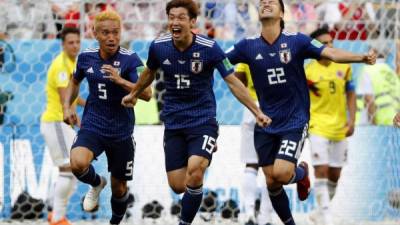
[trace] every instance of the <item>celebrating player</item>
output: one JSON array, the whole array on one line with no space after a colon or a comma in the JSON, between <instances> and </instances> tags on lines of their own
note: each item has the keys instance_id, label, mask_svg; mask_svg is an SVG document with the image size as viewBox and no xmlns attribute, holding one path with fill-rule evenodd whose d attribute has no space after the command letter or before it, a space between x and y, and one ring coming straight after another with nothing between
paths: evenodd
<instances>
[{"instance_id":1,"label":"celebrating player","mask_svg":"<svg viewBox=\"0 0 400 225\"><path fill-rule=\"evenodd\" d=\"M246 225L252 225L257 224L256 219L260 225L270 225L272 221L272 206L268 196L266 187L264 184L261 191L260 212L257 219L254 214L255 210L255 203L258 191L257 179L258 169L259 170L257 153L254 147L254 129L256 122L254 117L249 110L245 109L243 115L241 126L241 142L240 146L241 152L240 156L242 161L246 166L242 182L242 193L244 200L245 217ZM235 76L239 78L246 87L248 88L250 95L255 102L257 101L257 97L248 64L240 63L235 67Z\"/></svg>"},{"instance_id":2,"label":"celebrating player","mask_svg":"<svg viewBox=\"0 0 400 225\"><path fill-rule=\"evenodd\" d=\"M166 168L169 184L176 193L183 193L180 225L191 224L200 206L203 194L202 189L204 172L211 162L212 155L215 149L218 132L218 125L216 119L216 103L212 87L214 68L218 70L233 93L241 102L247 106L256 117L259 125L266 126L271 122L261 111L252 100L243 84L233 74L233 68L216 42L200 35L192 34L191 29L195 26L198 13L198 4L191 0L171 0L166 6L170 34L158 38L151 43L148 56L147 67L130 94L123 99L122 104L128 106L135 104L137 98L144 88L149 86L154 79L156 71L160 68L164 71L164 76L166 91L164 98L165 102L161 117L165 124L164 145Z\"/></svg>"},{"instance_id":3,"label":"celebrating player","mask_svg":"<svg viewBox=\"0 0 400 225\"><path fill-rule=\"evenodd\" d=\"M338 64L326 59L322 59L317 61L313 61L306 66L306 75L310 90L311 108L309 138L311 145L311 155L312 161L315 171L315 192L317 203L317 208L310 218L316 224L332 225L332 218L329 207L330 201L335 194L337 183L340 177L341 169L346 161L347 149L347 143L346 138L352 135L354 130L356 107L356 100L355 87L352 77L351 65L347 64ZM327 47L332 47L333 40L326 28L319 28L309 36L319 41Z\"/></svg>"},{"instance_id":4,"label":"celebrating player","mask_svg":"<svg viewBox=\"0 0 400 225\"><path fill-rule=\"evenodd\" d=\"M61 38L63 50L53 61L48 71L46 86L47 102L46 109L41 117L41 124L40 129L50 153L53 162L59 169L59 175L55 184L53 200L53 209L49 221L51 225L70 225L69 221L65 217L68 200L75 190L76 184L76 180L71 172L71 168L69 162L69 150L71 147L76 133L74 129L63 122L62 102L65 97L68 84L71 79L73 71L76 66L76 58L80 49L80 33L78 29L74 28L64 28L61 32ZM79 97L72 107L72 110L75 110L76 103L84 107L85 101Z\"/></svg>"},{"instance_id":5,"label":"celebrating player","mask_svg":"<svg viewBox=\"0 0 400 225\"><path fill-rule=\"evenodd\" d=\"M71 167L74 174L80 181L89 184L91 188L85 196L83 203L84 211L91 211L97 208L99 195L106 184L106 179L96 173L90 162L105 151L108 162L108 169L111 173L111 185L112 195L111 200L112 216L109 224L119 224L126 212L128 196L127 181L132 179L135 144L132 134L134 126L134 112L132 108L126 108L120 105L121 100L134 86L138 78L138 74L143 68L142 62L136 54L119 46L121 35L121 20L119 15L112 11L105 11L96 16L94 22L94 34L99 44L99 48L88 49L79 55L76 70L70 83L64 104L64 121L69 124L76 124L76 114L71 108L71 104L76 97L79 91L80 82L86 77L89 85L89 94L82 119L82 125L71 151ZM141 95L141 99L147 100L151 99L151 91L148 87Z\"/></svg>"},{"instance_id":6,"label":"celebrating player","mask_svg":"<svg viewBox=\"0 0 400 225\"><path fill-rule=\"evenodd\" d=\"M304 200L308 197L310 189L310 183L308 175L308 165L302 161L298 167L297 162L301 152L304 139L307 135L310 105L309 100L309 93L303 66L305 58L324 58L343 63L358 62L375 63L376 55L372 52L365 55L359 55L328 47L324 47L321 43L302 34L283 31L284 25L283 17L284 13L284 5L282 0L260 0L259 11L259 16L262 26L261 37L245 39L234 45L227 57L235 64L242 62L249 65L260 106L264 113L272 118L272 124L264 129L256 125L254 136L255 146L258 154L259 166L263 166L263 171L266 176L268 190L273 207L284 224L295 225L289 206L289 200L282 186L291 183L297 183L297 188L299 199Z\"/></svg>"}]
</instances>

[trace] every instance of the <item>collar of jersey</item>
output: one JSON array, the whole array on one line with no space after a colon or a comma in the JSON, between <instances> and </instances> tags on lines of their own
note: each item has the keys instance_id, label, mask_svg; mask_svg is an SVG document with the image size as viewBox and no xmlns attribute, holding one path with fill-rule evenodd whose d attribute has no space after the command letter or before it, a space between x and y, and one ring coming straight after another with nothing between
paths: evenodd
<instances>
[{"instance_id":1,"label":"collar of jersey","mask_svg":"<svg viewBox=\"0 0 400 225\"><path fill-rule=\"evenodd\" d=\"M175 49L180 53L183 53L189 50L194 44L196 40L197 35L196 34L192 32L193 35L192 42L187 48L182 51L179 50L175 45L173 38L172 39L172 44Z\"/></svg>"},{"instance_id":2,"label":"collar of jersey","mask_svg":"<svg viewBox=\"0 0 400 225\"><path fill-rule=\"evenodd\" d=\"M119 52L121 47L119 46L115 54L110 57L107 59L103 59L100 54L100 49L99 47L98 54L98 55L101 60L106 62L111 61L117 56Z\"/></svg>"}]
</instances>

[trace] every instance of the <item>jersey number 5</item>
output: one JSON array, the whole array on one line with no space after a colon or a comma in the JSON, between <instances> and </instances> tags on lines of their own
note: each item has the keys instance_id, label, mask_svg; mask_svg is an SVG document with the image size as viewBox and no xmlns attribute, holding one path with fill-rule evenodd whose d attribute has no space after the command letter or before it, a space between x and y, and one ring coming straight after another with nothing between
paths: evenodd
<instances>
[{"instance_id":1,"label":"jersey number 5","mask_svg":"<svg viewBox=\"0 0 400 225\"><path fill-rule=\"evenodd\" d=\"M276 68L268 69L267 71L268 75L268 81L270 85L273 85L282 83L286 83L286 79L284 77L285 75L284 70L281 66L280 68Z\"/></svg>"},{"instance_id":2,"label":"jersey number 5","mask_svg":"<svg viewBox=\"0 0 400 225\"><path fill-rule=\"evenodd\" d=\"M98 94L99 99L101 99L106 100L107 98L107 91L105 87L106 87L106 84L102 83L98 83L98 88L99 96Z\"/></svg>"}]
</instances>

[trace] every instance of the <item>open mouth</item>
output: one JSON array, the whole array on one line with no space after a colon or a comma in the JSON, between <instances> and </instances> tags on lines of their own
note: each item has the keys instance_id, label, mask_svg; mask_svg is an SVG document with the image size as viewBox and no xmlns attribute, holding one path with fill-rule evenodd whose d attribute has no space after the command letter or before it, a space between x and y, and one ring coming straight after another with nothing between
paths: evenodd
<instances>
[{"instance_id":1,"label":"open mouth","mask_svg":"<svg viewBox=\"0 0 400 225\"><path fill-rule=\"evenodd\" d=\"M180 37L181 33L182 33L182 29L180 28L172 28L172 33L174 37Z\"/></svg>"},{"instance_id":2,"label":"open mouth","mask_svg":"<svg viewBox=\"0 0 400 225\"><path fill-rule=\"evenodd\" d=\"M269 7L264 7L262 11L262 13L272 13L272 9Z\"/></svg>"},{"instance_id":3,"label":"open mouth","mask_svg":"<svg viewBox=\"0 0 400 225\"><path fill-rule=\"evenodd\" d=\"M107 44L105 45L109 48L115 48L116 46L116 44Z\"/></svg>"}]
</instances>

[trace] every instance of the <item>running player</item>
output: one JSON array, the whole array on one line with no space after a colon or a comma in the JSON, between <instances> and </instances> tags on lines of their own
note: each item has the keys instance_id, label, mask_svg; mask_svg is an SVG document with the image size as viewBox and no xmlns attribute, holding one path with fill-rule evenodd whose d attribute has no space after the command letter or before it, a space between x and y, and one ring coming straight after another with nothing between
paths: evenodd
<instances>
[{"instance_id":1,"label":"running player","mask_svg":"<svg viewBox=\"0 0 400 225\"><path fill-rule=\"evenodd\" d=\"M351 65L347 64L339 64L326 59L321 59L317 61L315 60L306 66L306 75L309 86L311 86L310 91L311 108L309 138L311 145L311 157L315 173L315 180L314 187L317 203L316 211L311 214L310 218L315 224L322 225L332 225L332 216L330 210L330 201L334 196L342 168L346 161L348 144L346 138L352 135L354 131L356 107L356 100L355 87L352 77ZM333 47L333 40L327 28L320 28L313 32L310 37L317 40L328 47Z\"/></svg>"},{"instance_id":2,"label":"running player","mask_svg":"<svg viewBox=\"0 0 400 225\"><path fill-rule=\"evenodd\" d=\"M132 180L135 143L132 135L135 121L133 108L126 108L120 105L121 100L134 86L138 78L138 74L143 68L142 62L136 54L119 46L121 35L121 18L115 11L105 11L96 16L94 22L94 34L99 44L99 48L88 49L79 55L76 70L70 83L64 104L64 121L69 124L76 124L76 114L71 108L71 104L78 94L81 81L86 78L89 85L89 94L82 119L82 124L71 150L71 166L73 174L81 181L92 186L84 198L83 207L85 211L94 211L98 205L99 194L106 184L106 179L96 173L91 162L105 151L108 163L108 169L111 173L111 185L112 195L111 200L112 216L109 224L119 224L126 211L128 199L127 180ZM151 97L151 91L149 87L142 93L141 98L148 101Z\"/></svg>"},{"instance_id":3,"label":"running player","mask_svg":"<svg viewBox=\"0 0 400 225\"><path fill-rule=\"evenodd\" d=\"M233 74L233 68L223 52L216 42L206 37L192 33L191 29L195 27L198 10L197 3L192 0L172 0L167 3L166 10L170 34L158 38L151 43L147 63L147 68L142 74L136 86L128 96L124 97L122 104L130 106L135 104L138 96L144 88L149 86L154 79L157 70L161 68L164 72L164 79L166 91L164 95L164 106L161 117L165 124L164 141L165 158L168 181L171 188L177 193L183 193L180 225L191 224L198 210L202 200L202 188L204 174L211 161L212 155L215 150L216 142L218 135L218 125L216 119L216 103L212 87L214 69L217 69L235 96L252 111L257 118L257 122L262 126L267 126L271 121L263 114L250 97L246 88Z\"/></svg>"},{"instance_id":4,"label":"running player","mask_svg":"<svg viewBox=\"0 0 400 225\"><path fill-rule=\"evenodd\" d=\"M283 30L284 26L284 5L282 0L260 0L259 11L259 16L262 26L261 37L244 39L235 45L228 54L230 61L235 64L242 62L249 65L260 106L266 115L271 116L272 124L264 129L256 125L254 137L255 145L259 160L259 166L263 167L263 171L266 176L268 190L273 207L284 224L295 225L289 206L289 200L282 186L291 183L297 183L298 199L303 200L307 199L310 189L310 183L308 175L308 164L302 161L298 167L297 162L303 146L303 141L307 134L310 108L309 95L303 64L306 58L324 58L343 63L358 62L375 63L376 55L372 52L365 55L359 55L328 47L324 47L320 42L311 39L307 36L299 33L291 33Z\"/></svg>"}]
</instances>

